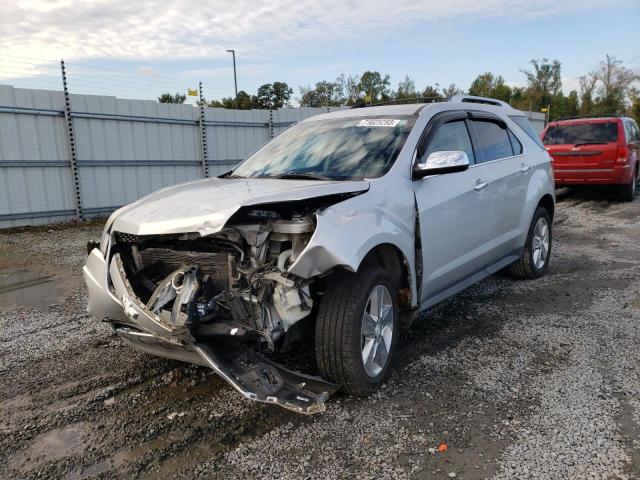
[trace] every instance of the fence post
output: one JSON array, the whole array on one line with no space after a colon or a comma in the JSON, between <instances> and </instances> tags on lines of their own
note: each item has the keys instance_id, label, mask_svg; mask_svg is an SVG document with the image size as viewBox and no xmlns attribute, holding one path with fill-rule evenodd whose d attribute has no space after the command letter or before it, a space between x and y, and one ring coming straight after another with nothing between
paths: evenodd
<instances>
[{"instance_id":1,"label":"fence post","mask_svg":"<svg viewBox=\"0 0 640 480\"><path fill-rule=\"evenodd\" d=\"M269 139L273 139L274 138L274 134L273 115L273 110L270 109L269 112L268 124L269 134Z\"/></svg>"},{"instance_id":2,"label":"fence post","mask_svg":"<svg viewBox=\"0 0 640 480\"><path fill-rule=\"evenodd\" d=\"M83 220L83 212L81 198L81 194L78 170L77 165L77 158L75 140L70 107L70 98L68 90L64 60L61 58L61 70L63 85L64 101L65 105L64 110L64 114L70 158L70 165L72 173L74 187L76 210L76 214L79 220Z\"/></svg>"},{"instance_id":3,"label":"fence post","mask_svg":"<svg viewBox=\"0 0 640 480\"><path fill-rule=\"evenodd\" d=\"M202 82L199 82L199 93L200 115L199 124L200 128L201 150L201 156L203 175L205 178L209 178L208 154L207 139L206 127L205 122L205 104L203 94Z\"/></svg>"}]
</instances>

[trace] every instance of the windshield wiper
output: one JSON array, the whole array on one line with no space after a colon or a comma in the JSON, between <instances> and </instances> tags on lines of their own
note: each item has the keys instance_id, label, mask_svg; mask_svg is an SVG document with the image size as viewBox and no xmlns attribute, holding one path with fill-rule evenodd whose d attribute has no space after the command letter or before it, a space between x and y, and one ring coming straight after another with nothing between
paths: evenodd
<instances>
[{"instance_id":1,"label":"windshield wiper","mask_svg":"<svg viewBox=\"0 0 640 480\"><path fill-rule=\"evenodd\" d=\"M322 175L310 173L296 172L288 172L290 173L285 173L271 177L271 178L284 179L308 179L328 181L332 180L331 178Z\"/></svg>"}]
</instances>

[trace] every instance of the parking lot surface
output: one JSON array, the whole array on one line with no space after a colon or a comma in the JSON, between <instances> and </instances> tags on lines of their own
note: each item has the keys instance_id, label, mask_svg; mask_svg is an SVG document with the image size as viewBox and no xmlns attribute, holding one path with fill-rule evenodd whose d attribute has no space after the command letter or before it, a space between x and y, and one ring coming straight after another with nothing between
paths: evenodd
<instances>
[{"instance_id":1,"label":"parking lot surface","mask_svg":"<svg viewBox=\"0 0 640 480\"><path fill-rule=\"evenodd\" d=\"M107 327L85 314L86 296L81 276L86 240L100 238L100 222L0 232L0 478L14 478L312 478L640 478L640 197L632 205L607 200L607 191L559 191L551 265L547 277L534 281L516 281L500 273L427 311L404 336L393 375L379 393L367 399L336 395L329 401L326 413L307 418L279 408L246 401L208 369L140 354L123 344Z\"/></svg>"}]
</instances>

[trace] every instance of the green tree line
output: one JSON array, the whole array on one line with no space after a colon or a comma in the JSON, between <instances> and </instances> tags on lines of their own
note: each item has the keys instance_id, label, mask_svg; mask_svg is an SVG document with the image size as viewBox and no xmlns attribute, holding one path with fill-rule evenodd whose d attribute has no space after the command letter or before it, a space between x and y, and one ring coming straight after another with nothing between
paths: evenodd
<instances>
[{"instance_id":1,"label":"green tree line","mask_svg":"<svg viewBox=\"0 0 640 480\"><path fill-rule=\"evenodd\" d=\"M572 90L566 95L562 91L561 63L557 60L550 60L546 58L531 60L521 72L526 80L523 86L509 86L501 75L490 72L479 74L466 91L452 83L444 87L437 83L419 89L408 75L393 88L388 74L383 74L377 71L366 71L360 75L340 75L334 81L324 80L312 85L298 87L299 95L295 100L302 106L336 106L379 103L389 101L435 101L463 93L500 99L521 110L548 111L550 119L569 116L609 114L627 114L633 116L640 122L640 91L637 86L640 76L626 66L612 55L608 55L590 71L579 78L579 90ZM229 97L206 102L207 106L234 109L275 109L291 105L293 90L286 82L276 82L260 86L254 96L243 90L238 92L237 98ZM164 103L184 103L185 95L164 93L157 101Z\"/></svg>"}]
</instances>

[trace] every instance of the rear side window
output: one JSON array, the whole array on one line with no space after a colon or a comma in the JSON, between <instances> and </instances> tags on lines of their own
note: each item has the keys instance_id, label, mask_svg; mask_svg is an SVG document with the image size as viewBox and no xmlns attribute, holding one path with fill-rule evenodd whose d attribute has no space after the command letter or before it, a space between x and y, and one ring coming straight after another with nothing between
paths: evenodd
<instances>
[{"instance_id":1,"label":"rear side window","mask_svg":"<svg viewBox=\"0 0 640 480\"><path fill-rule=\"evenodd\" d=\"M479 149L481 153L481 161L485 162L498 159L512 156L513 152L510 138L507 129L503 128L498 124L490 121L474 120L472 122L480 144Z\"/></svg>"},{"instance_id":2,"label":"rear side window","mask_svg":"<svg viewBox=\"0 0 640 480\"><path fill-rule=\"evenodd\" d=\"M614 122L600 122L598 123L564 124L554 125L548 128L543 139L543 143L547 145L570 144L574 145L579 144L604 144L617 142L618 136L618 125Z\"/></svg>"},{"instance_id":3,"label":"rear side window","mask_svg":"<svg viewBox=\"0 0 640 480\"><path fill-rule=\"evenodd\" d=\"M511 119L539 146L544 149L544 146L540 139L538 134L527 118L524 116L510 116Z\"/></svg>"},{"instance_id":4,"label":"rear side window","mask_svg":"<svg viewBox=\"0 0 640 480\"><path fill-rule=\"evenodd\" d=\"M636 124L632 121L631 121L627 123L628 131L628 142L636 142L640 141L640 133Z\"/></svg>"},{"instance_id":5,"label":"rear side window","mask_svg":"<svg viewBox=\"0 0 640 480\"><path fill-rule=\"evenodd\" d=\"M425 152L419 160L424 161L431 153L439 151L463 151L467 154L470 165L475 163L474 154L468 131L464 120L457 120L441 125L438 129L430 141Z\"/></svg>"},{"instance_id":6,"label":"rear side window","mask_svg":"<svg viewBox=\"0 0 640 480\"><path fill-rule=\"evenodd\" d=\"M511 131L512 130L507 130L508 132L509 138L511 142L513 153L515 155L519 155L523 153L523 149L522 145L518 139Z\"/></svg>"}]
</instances>

